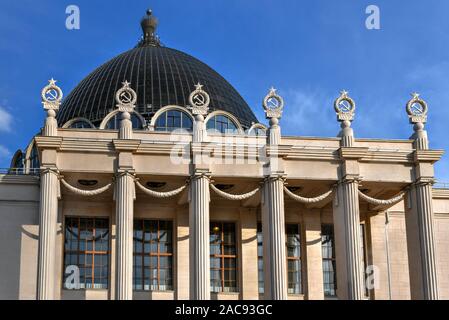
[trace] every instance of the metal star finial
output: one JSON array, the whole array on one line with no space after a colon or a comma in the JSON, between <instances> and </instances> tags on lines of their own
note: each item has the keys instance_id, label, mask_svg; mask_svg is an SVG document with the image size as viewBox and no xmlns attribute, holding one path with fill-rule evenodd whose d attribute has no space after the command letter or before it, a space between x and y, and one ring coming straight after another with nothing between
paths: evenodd
<instances>
[{"instance_id":1,"label":"metal star finial","mask_svg":"<svg viewBox=\"0 0 449 320\"><path fill-rule=\"evenodd\" d=\"M123 82L122 83L124 87L129 87L131 83L126 80Z\"/></svg>"},{"instance_id":2,"label":"metal star finial","mask_svg":"<svg viewBox=\"0 0 449 320\"><path fill-rule=\"evenodd\" d=\"M276 90L273 86L269 89L270 93L271 94L276 94L277 88Z\"/></svg>"},{"instance_id":3,"label":"metal star finial","mask_svg":"<svg viewBox=\"0 0 449 320\"><path fill-rule=\"evenodd\" d=\"M56 85L54 84L58 81L56 79L55 81L52 77L49 81L48 79L50 85Z\"/></svg>"},{"instance_id":4,"label":"metal star finial","mask_svg":"<svg viewBox=\"0 0 449 320\"><path fill-rule=\"evenodd\" d=\"M347 97L349 93L347 90L343 90L340 92L343 97Z\"/></svg>"},{"instance_id":5,"label":"metal star finial","mask_svg":"<svg viewBox=\"0 0 449 320\"><path fill-rule=\"evenodd\" d=\"M199 84L201 83L199 81L198 84L195 85L196 90L202 90L203 86L204 85Z\"/></svg>"},{"instance_id":6,"label":"metal star finial","mask_svg":"<svg viewBox=\"0 0 449 320\"><path fill-rule=\"evenodd\" d=\"M411 94L414 99L418 99L420 96L420 94L416 92L415 92Z\"/></svg>"}]
</instances>

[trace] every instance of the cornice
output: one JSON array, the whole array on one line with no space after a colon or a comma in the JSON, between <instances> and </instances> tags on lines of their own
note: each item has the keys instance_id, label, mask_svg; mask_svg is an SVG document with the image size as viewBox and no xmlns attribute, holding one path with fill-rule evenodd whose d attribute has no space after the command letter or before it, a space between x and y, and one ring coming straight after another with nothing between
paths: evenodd
<instances>
[{"instance_id":1,"label":"cornice","mask_svg":"<svg viewBox=\"0 0 449 320\"><path fill-rule=\"evenodd\" d=\"M39 178L38 176L26 175L11 175L5 174L7 175L0 175L0 184L22 184L35 185L39 185Z\"/></svg>"},{"instance_id":2,"label":"cornice","mask_svg":"<svg viewBox=\"0 0 449 320\"><path fill-rule=\"evenodd\" d=\"M61 146L63 139L62 137L54 136L38 136L34 137L37 148L42 149L59 149Z\"/></svg>"},{"instance_id":3,"label":"cornice","mask_svg":"<svg viewBox=\"0 0 449 320\"><path fill-rule=\"evenodd\" d=\"M392 150L390 151L370 150L359 160L365 162L377 162L400 163L413 163L413 152L405 150Z\"/></svg>"},{"instance_id":4,"label":"cornice","mask_svg":"<svg viewBox=\"0 0 449 320\"><path fill-rule=\"evenodd\" d=\"M86 152L97 152L101 153L114 151L114 146L111 140L94 140L74 139L70 139L64 138L61 145L60 151Z\"/></svg>"},{"instance_id":5,"label":"cornice","mask_svg":"<svg viewBox=\"0 0 449 320\"><path fill-rule=\"evenodd\" d=\"M416 150L414 153L414 161L417 162L429 162L433 164L434 163L440 160L444 153L444 151L442 150Z\"/></svg>"},{"instance_id":6,"label":"cornice","mask_svg":"<svg viewBox=\"0 0 449 320\"><path fill-rule=\"evenodd\" d=\"M341 147L340 150L340 157L345 160L357 160L363 158L368 153L369 149L368 147Z\"/></svg>"},{"instance_id":7,"label":"cornice","mask_svg":"<svg viewBox=\"0 0 449 320\"><path fill-rule=\"evenodd\" d=\"M273 145L275 146L270 145L266 145L266 155L269 157L279 157L284 158L288 156L293 146L291 145Z\"/></svg>"},{"instance_id":8,"label":"cornice","mask_svg":"<svg viewBox=\"0 0 449 320\"><path fill-rule=\"evenodd\" d=\"M125 139L114 139L112 142L115 149L115 150L120 151L122 151L135 152L138 148L141 143L141 140Z\"/></svg>"},{"instance_id":9,"label":"cornice","mask_svg":"<svg viewBox=\"0 0 449 320\"><path fill-rule=\"evenodd\" d=\"M320 147L315 148L307 147L293 146L289 151L285 159L298 160L340 160L339 153L339 149L335 148L318 148Z\"/></svg>"},{"instance_id":10,"label":"cornice","mask_svg":"<svg viewBox=\"0 0 449 320\"><path fill-rule=\"evenodd\" d=\"M442 189L434 188L432 192L434 200L435 199L449 199L449 189Z\"/></svg>"}]
</instances>

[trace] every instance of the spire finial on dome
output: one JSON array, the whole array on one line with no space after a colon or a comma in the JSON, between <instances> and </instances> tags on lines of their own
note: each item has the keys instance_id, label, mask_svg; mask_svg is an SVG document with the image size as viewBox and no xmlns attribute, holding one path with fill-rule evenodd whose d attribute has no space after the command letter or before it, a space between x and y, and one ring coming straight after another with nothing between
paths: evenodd
<instances>
[{"instance_id":1,"label":"spire finial on dome","mask_svg":"<svg viewBox=\"0 0 449 320\"><path fill-rule=\"evenodd\" d=\"M153 13L151 9L147 9L146 14L142 19L141 22L141 26L143 34L142 40L140 41L139 46L145 46L149 45L158 46L160 45L159 37L157 36L155 32L157 28L158 24L158 20L154 15L153 17Z\"/></svg>"}]
</instances>

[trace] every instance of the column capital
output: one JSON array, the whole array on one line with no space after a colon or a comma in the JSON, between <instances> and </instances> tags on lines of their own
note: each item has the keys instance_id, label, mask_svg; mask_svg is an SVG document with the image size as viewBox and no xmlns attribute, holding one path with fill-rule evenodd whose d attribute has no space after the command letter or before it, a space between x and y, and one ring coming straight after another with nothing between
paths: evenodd
<instances>
[{"instance_id":1,"label":"column capital","mask_svg":"<svg viewBox=\"0 0 449 320\"><path fill-rule=\"evenodd\" d=\"M268 181L276 181L281 180L285 183L287 179L287 175L283 172L274 172L267 175L265 176L263 182L264 180L264 183Z\"/></svg>"},{"instance_id":2,"label":"column capital","mask_svg":"<svg viewBox=\"0 0 449 320\"><path fill-rule=\"evenodd\" d=\"M413 185L418 185L423 186L428 185L432 186L436 183L436 179L433 177L419 177L419 178L415 180L412 184Z\"/></svg>"},{"instance_id":3,"label":"column capital","mask_svg":"<svg viewBox=\"0 0 449 320\"><path fill-rule=\"evenodd\" d=\"M346 174L342 179L337 182L337 184L344 183L360 183L363 181L363 177L359 176L361 175L350 174Z\"/></svg>"},{"instance_id":4,"label":"column capital","mask_svg":"<svg viewBox=\"0 0 449 320\"><path fill-rule=\"evenodd\" d=\"M191 176L191 179L203 178L204 177L210 180L212 174L209 169L195 168Z\"/></svg>"}]
</instances>

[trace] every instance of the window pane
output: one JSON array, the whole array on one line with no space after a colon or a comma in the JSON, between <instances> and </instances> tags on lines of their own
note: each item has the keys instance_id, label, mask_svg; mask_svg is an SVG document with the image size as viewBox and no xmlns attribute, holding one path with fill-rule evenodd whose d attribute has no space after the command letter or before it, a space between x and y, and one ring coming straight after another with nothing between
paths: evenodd
<instances>
[{"instance_id":1,"label":"window pane","mask_svg":"<svg viewBox=\"0 0 449 320\"><path fill-rule=\"evenodd\" d=\"M136 219L134 223L135 227L134 232L135 234L139 233L140 226L143 226L144 250L143 251L134 250L134 256L138 258L134 260L134 269L143 272L142 279L143 285L139 285L139 279L134 277L134 286L135 290L172 290L172 271L173 267L172 258L173 251L172 244L172 221L144 220L140 220Z\"/></svg>"},{"instance_id":2,"label":"window pane","mask_svg":"<svg viewBox=\"0 0 449 320\"><path fill-rule=\"evenodd\" d=\"M235 238L235 223L226 223L210 222L210 244L211 288L211 292L233 292L238 290L237 279L237 250Z\"/></svg>"}]
</instances>

